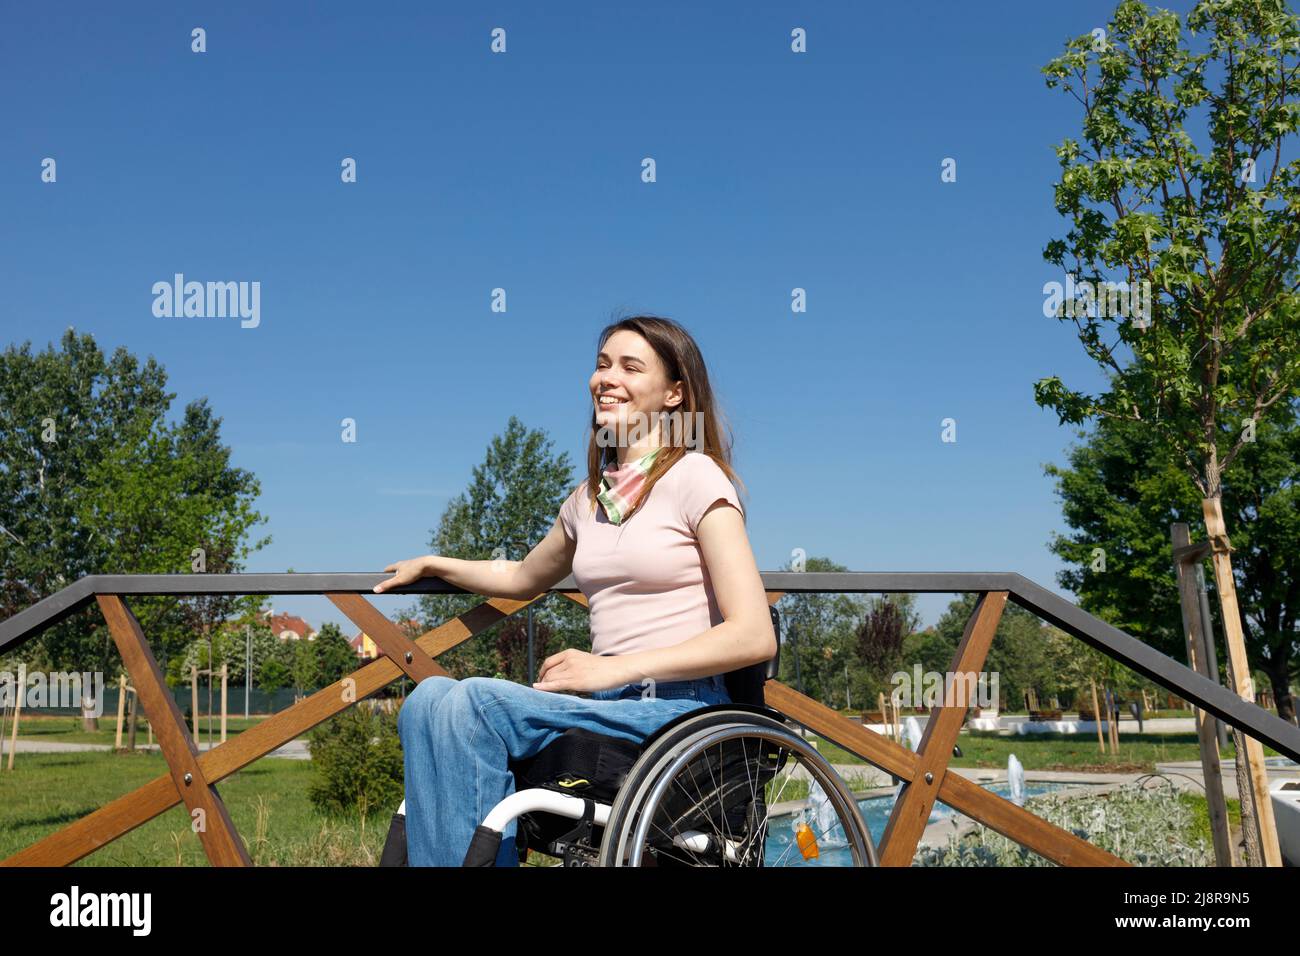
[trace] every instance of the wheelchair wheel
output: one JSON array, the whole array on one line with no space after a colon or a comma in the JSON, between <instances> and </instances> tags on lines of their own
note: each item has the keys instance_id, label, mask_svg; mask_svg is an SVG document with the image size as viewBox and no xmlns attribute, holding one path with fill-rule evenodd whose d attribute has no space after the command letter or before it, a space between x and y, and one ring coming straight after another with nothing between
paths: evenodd
<instances>
[{"instance_id":1,"label":"wheelchair wheel","mask_svg":"<svg viewBox=\"0 0 1300 956\"><path fill-rule=\"evenodd\" d=\"M600 864L608 866L875 866L879 862L869 833L852 793L824 757L780 721L758 714L721 711L688 721L652 743L633 768L613 804L601 845Z\"/></svg>"}]
</instances>

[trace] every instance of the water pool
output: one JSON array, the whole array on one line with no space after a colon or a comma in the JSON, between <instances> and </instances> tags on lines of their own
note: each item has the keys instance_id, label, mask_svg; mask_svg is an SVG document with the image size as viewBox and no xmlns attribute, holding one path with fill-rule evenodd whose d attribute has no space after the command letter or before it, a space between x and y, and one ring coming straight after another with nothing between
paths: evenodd
<instances>
[{"instance_id":1,"label":"water pool","mask_svg":"<svg viewBox=\"0 0 1300 956\"><path fill-rule=\"evenodd\" d=\"M799 860L799 851L795 844L794 825L797 814L785 814L771 817L765 848L765 861L767 866L789 866L792 859ZM874 844L879 847L894 801L894 796L889 794L858 800L858 807L869 829ZM821 845L819 858L807 861L800 861L798 865L813 866L851 866L851 856L846 848L830 845ZM1067 782L1025 782L1025 796L1031 797L1081 785ZM932 823L957 816L957 811L937 800L927 823ZM1010 788L1006 782L981 784L987 789L1009 799ZM824 839L824 844L830 844L834 841Z\"/></svg>"}]
</instances>

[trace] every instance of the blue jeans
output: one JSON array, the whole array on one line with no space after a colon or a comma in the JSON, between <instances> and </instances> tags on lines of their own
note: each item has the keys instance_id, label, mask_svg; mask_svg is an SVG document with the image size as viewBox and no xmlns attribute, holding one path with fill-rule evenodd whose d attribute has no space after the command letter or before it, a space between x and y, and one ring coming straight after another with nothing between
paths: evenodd
<instances>
[{"instance_id":1,"label":"blue jeans","mask_svg":"<svg viewBox=\"0 0 1300 956\"><path fill-rule=\"evenodd\" d=\"M592 692L590 698L536 689L526 685L496 678L474 677L458 680L437 675L420 682L406 699L398 715L398 729L404 753L407 853L410 866L461 866L475 831L495 805L515 791L515 781L506 761L535 755L570 727L640 742L674 717L708 705L730 701L722 675L692 680L636 684ZM496 866L517 866L516 820L504 828Z\"/></svg>"}]
</instances>

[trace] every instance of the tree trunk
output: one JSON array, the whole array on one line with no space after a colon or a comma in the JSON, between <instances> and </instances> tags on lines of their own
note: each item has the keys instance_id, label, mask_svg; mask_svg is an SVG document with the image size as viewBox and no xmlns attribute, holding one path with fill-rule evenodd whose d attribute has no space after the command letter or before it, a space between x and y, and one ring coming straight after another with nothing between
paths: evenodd
<instances>
[{"instance_id":1,"label":"tree trunk","mask_svg":"<svg viewBox=\"0 0 1300 956\"><path fill-rule=\"evenodd\" d=\"M93 695L85 693L84 689L81 701L82 715L82 727L83 731L93 732L98 731L99 727L98 718L94 713L94 702Z\"/></svg>"},{"instance_id":2,"label":"tree trunk","mask_svg":"<svg viewBox=\"0 0 1300 956\"><path fill-rule=\"evenodd\" d=\"M137 692L130 695L128 715L128 750L134 752L136 748L136 735L137 731L139 702Z\"/></svg>"},{"instance_id":3,"label":"tree trunk","mask_svg":"<svg viewBox=\"0 0 1300 956\"><path fill-rule=\"evenodd\" d=\"M1243 845L1242 850L1242 862L1244 866L1256 867L1264 865L1254 801L1249 772L1245 756L1245 734L1236 728L1230 728L1235 752L1234 759L1235 777L1239 797Z\"/></svg>"},{"instance_id":4,"label":"tree trunk","mask_svg":"<svg viewBox=\"0 0 1300 956\"><path fill-rule=\"evenodd\" d=\"M1270 660L1267 670L1276 706L1278 716L1294 724L1298 723L1294 697L1290 690L1289 660L1279 653Z\"/></svg>"}]
</instances>

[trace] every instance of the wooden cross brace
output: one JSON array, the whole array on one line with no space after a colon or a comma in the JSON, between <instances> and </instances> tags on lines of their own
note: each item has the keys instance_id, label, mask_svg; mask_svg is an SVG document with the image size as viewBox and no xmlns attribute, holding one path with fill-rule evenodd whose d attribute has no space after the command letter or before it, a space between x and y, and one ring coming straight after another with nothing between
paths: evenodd
<instances>
[{"instance_id":1,"label":"wooden cross brace","mask_svg":"<svg viewBox=\"0 0 1300 956\"><path fill-rule=\"evenodd\" d=\"M958 681L945 682L945 702L933 708L917 753L772 679L764 685L767 704L816 733L904 781L904 789L891 814L882 839L879 856L882 866L910 866L935 801L939 800L1056 863L1074 866L1128 866L1126 862L955 773L947 772L966 709L966 702L951 699ZM975 674L982 668L1008 596L1006 591L982 592L963 634L950 669L954 675Z\"/></svg>"},{"instance_id":2,"label":"wooden cross brace","mask_svg":"<svg viewBox=\"0 0 1300 956\"><path fill-rule=\"evenodd\" d=\"M181 802L204 810L206 829L200 833L207 856L214 865L249 865L250 860L215 788L216 783L398 679L405 673L446 674L432 658L484 631L546 595L524 601L490 599L412 641L372 606L373 617L363 609L364 597L339 605L385 651L385 655L216 747L198 754L172 694L167 693L157 664L132 613L119 596L96 596L151 723L157 727L159 740L169 771L1 861L0 866L68 866ZM148 674L157 692L148 691Z\"/></svg>"}]
</instances>

